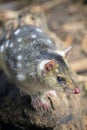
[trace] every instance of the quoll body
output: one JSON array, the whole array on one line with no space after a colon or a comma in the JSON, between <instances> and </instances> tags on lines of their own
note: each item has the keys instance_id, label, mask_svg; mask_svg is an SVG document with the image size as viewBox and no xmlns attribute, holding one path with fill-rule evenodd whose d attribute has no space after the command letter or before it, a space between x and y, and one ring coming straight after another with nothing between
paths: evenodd
<instances>
[{"instance_id":1,"label":"quoll body","mask_svg":"<svg viewBox=\"0 0 87 130\"><path fill-rule=\"evenodd\" d=\"M56 91L58 91L72 93L78 94L80 91L77 87L74 78L74 76L67 62L66 58L71 49L71 47L68 48L63 51L58 51L53 43L47 35L40 29L34 26L30 25L24 25L14 30L16 31L13 31L9 39L3 43L0 47L0 64L3 69L10 79L17 84L17 86L28 94L31 98L31 103L34 108L39 108L48 109L50 105L46 99L44 99L48 96L57 96Z\"/></svg>"}]
</instances>

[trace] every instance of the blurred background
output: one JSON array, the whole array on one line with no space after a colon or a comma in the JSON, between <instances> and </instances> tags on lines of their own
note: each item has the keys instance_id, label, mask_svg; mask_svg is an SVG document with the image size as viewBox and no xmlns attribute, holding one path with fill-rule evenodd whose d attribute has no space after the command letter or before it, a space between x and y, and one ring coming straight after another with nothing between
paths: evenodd
<instances>
[{"instance_id":1,"label":"blurred background","mask_svg":"<svg viewBox=\"0 0 87 130\"><path fill-rule=\"evenodd\" d=\"M49 36L54 42L59 50L63 49L71 45L72 47L72 51L69 58L69 61L71 65L73 70L77 73L77 75L79 82L82 86L83 93L82 95L82 99L83 113L84 113L83 117L85 128L85 130L87 129L87 106L86 108L87 100L87 0L16 0L0 0L0 44L4 43L2 42L4 41L10 37L11 32L19 26L21 26L24 24L32 24L41 27Z\"/></svg>"}]
</instances>

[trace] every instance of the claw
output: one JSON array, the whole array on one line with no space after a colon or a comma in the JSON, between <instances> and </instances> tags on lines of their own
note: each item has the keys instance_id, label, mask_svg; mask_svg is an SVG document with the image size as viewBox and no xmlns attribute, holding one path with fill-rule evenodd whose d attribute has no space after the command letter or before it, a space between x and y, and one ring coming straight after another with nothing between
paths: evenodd
<instances>
[{"instance_id":1,"label":"claw","mask_svg":"<svg viewBox=\"0 0 87 130\"><path fill-rule=\"evenodd\" d=\"M34 96L34 100L33 98L31 105L33 106L33 108L37 110L38 109L39 109L43 110L48 111L50 107L49 103L46 101L44 100L46 99L40 99L39 97L35 98Z\"/></svg>"}]
</instances>

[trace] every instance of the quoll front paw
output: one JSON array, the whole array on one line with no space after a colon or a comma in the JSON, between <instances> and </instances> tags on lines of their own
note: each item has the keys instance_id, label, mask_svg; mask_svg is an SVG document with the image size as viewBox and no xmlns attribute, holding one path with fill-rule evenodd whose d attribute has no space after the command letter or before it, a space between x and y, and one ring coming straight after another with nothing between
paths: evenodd
<instances>
[{"instance_id":1,"label":"quoll front paw","mask_svg":"<svg viewBox=\"0 0 87 130\"><path fill-rule=\"evenodd\" d=\"M33 107L33 108L37 110L38 109L45 110L46 111L50 110L50 104L44 99L38 96L37 97L33 97L32 100L31 104Z\"/></svg>"},{"instance_id":2,"label":"quoll front paw","mask_svg":"<svg viewBox=\"0 0 87 130\"><path fill-rule=\"evenodd\" d=\"M48 96L57 97L57 93L53 90L48 90L50 91L47 91L46 95Z\"/></svg>"}]
</instances>

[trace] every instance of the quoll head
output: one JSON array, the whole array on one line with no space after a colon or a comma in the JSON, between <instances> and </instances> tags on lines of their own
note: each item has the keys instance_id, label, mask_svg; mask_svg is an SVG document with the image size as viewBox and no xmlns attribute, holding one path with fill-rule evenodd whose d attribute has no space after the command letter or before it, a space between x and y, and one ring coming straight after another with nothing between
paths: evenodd
<instances>
[{"instance_id":1,"label":"quoll head","mask_svg":"<svg viewBox=\"0 0 87 130\"><path fill-rule=\"evenodd\" d=\"M74 72L73 72L68 64L66 59L69 53L70 53L71 47L68 48L64 50L66 51L64 51L59 53L59 51L57 57L54 58L56 59L46 60L45 60L40 63L40 67L39 65L41 72L40 70L40 74L44 77L44 81L46 85L47 86L53 89L60 91L69 93L76 94L80 93L80 88L79 90L78 85Z\"/></svg>"}]
</instances>

